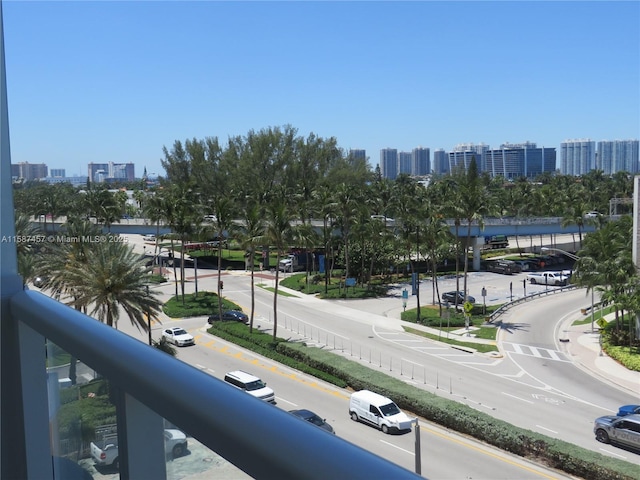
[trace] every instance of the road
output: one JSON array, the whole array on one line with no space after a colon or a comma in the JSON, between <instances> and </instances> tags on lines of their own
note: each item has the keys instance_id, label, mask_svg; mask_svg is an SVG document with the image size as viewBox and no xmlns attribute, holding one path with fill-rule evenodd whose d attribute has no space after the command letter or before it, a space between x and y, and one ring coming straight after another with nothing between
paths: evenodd
<instances>
[{"instance_id":1,"label":"road","mask_svg":"<svg viewBox=\"0 0 640 480\"><path fill-rule=\"evenodd\" d=\"M323 301L313 298L285 297L279 299L278 334L282 337L300 338L394 376L426 390L461 402L514 424L602 452L602 445L596 442L592 432L593 418L612 411L622 404L639 402L637 397L613 388L602 388L602 384L575 367L556 341L569 314L585 306L584 291L549 296L510 311L503 319L507 325L502 331L501 342L506 355L503 359L466 353L439 343L404 333L397 320L385 315L398 308L387 299L355 301ZM205 318L165 322L165 326L180 325L196 335L198 345L178 350L180 359L221 379L226 371L241 368L259 374L276 392L279 408L310 408L328 419L340 436L410 469L414 466L413 434L387 436L362 424L354 424L347 415L348 393L273 364L211 337L205 333ZM422 474L429 478L563 478L559 474L538 469L532 465L422 422ZM480 289L486 286L488 304L505 302L505 298L524 294L521 278L476 272L469 277L469 290L481 303ZM225 295L247 309L250 302L248 275L224 273ZM262 288L256 288L257 327L266 330L272 329L272 293ZM640 464L640 456L612 447L610 455ZM215 290L215 277L199 273L199 290ZM455 280L444 278L439 291L455 290ZM547 287L526 285L527 293ZM173 286L163 286L162 290L172 294ZM422 290L424 300L429 289L425 283ZM188 291L193 291L193 282L187 282ZM548 352L544 359L535 353ZM155 327L154 336L159 337L159 327ZM129 327L122 321L121 330ZM135 330L127 333L140 336Z\"/></svg>"},{"instance_id":2,"label":"road","mask_svg":"<svg viewBox=\"0 0 640 480\"><path fill-rule=\"evenodd\" d=\"M502 319L505 324L499 336L506 355L503 359L487 356L470 354L439 343L404 333L396 320L370 311L384 312L384 301L326 301L285 297L279 298L279 336L304 337L307 341L388 373L431 392L456 400L516 425L573 443L602 453L602 445L595 440L592 432L593 418L614 412L620 405L639 402L638 395L612 387L578 369L558 344L561 326L573 318L587 302L584 291L576 290L543 297L512 309ZM249 305L249 295L244 278L229 275L225 280L225 294L243 305ZM270 329L272 293L258 289L256 304L261 328ZM640 465L640 456L620 449L607 449L616 457ZM493 274L478 274L480 281L487 280L481 276ZM497 285L491 291L505 290ZM528 292L535 287L527 285Z\"/></svg>"}]
</instances>

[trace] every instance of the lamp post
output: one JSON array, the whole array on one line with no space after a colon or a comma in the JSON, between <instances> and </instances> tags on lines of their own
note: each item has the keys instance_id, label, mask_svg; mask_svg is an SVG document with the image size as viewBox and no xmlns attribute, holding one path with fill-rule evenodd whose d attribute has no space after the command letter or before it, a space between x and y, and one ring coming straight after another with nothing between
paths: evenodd
<instances>
[{"instance_id":1,"label":"lamp post","mask_svg":"<svg viewBox=\"0 0 640 480\"><path fill-rule=\"evenodd\" d=\"M579 260L579 257L576 255L561 249L549 247L541 247L541 251L556 251L562 253L575 261ZM591 329L592 333L594 330L595 312L594 314L594 290L591 286Z\"/></svg>"}]
</instances>

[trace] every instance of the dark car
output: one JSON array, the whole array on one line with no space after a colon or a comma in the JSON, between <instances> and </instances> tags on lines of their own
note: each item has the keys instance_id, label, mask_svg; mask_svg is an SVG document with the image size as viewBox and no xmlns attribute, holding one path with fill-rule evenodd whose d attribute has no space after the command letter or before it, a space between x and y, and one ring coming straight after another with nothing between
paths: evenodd
<instances>
[{"instance_id":1,"label":"dark car","mask_svg":"<svg viewBox=\"0 0 640 480\"><path fill-rule=\"evenodd\" d=\"M619 407L619 409L617 415L619 417L635 414L640 414L640 405L626 405Z\"/></svg>"},{"instance_id":2,"label":"dark car","mask_svg":"<svg viewBox=\"0 0 640 480\"><path fill-rule=\"evenodd\" d=\"M451 291L449 292L444 292L441 296L443 302L448 302L452 304L456 304L456 293L458 298L457 302L458 306L464 304L465 300L464 292L460 291L456 292L457 291ZM471 303L475 303L475 298L469 295L467 300Z\"/></svg>"},{"instance_id":3,"label":"dark car","mask_svg":"<svg viewBox=\"0 0 640 480\"><path fill-rule=\"evenodd\" d=\"M330 425L323 419L312 411L304 409L300 409L298 410L292 410L289 412L296 416L313 424L331 433L335 434L335 432L331 425Z\"/></svg>"},{"instance_id":4,"label":"dark car","mask_svg":"<svg viewBox=\"0 0 640 480\"><path fill-rule=\"evenodd\" d=\"M223 312L222 317L222 321L235 321L245 323L247 323L249 320L248 316L242 312L237 310L229 310ZM208 318L208 323L211 324L215 322L220 320L220 317L218 313L215 313Z\"/></svg>"}]
</instances>

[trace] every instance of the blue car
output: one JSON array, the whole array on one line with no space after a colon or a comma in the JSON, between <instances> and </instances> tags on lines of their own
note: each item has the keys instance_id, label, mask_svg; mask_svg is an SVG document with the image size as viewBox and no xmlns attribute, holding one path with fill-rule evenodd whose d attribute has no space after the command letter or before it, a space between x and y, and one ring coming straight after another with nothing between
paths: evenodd
<instances>
[{"instance_id":1,"label":"blue car","mask_svg":"<svg viewBox=\"0 0 640 480\"><path fill-rule=\"evenodd\" d=\"M619 407L619 409L617 415L618 417L625 416L633 414L640 414L640 405L626 405Z\"/></svg>"}]
</instances>

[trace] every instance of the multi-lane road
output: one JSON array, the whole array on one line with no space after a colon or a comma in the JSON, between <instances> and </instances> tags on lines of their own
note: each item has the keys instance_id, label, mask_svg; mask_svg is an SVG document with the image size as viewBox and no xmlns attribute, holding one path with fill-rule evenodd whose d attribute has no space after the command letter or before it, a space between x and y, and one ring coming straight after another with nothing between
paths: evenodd
<instances>
[{"instance_id":1,"label":"multi-lane road","mask_svg":"<svg viewBox=\"0 0 640 480\"><path fill-rule=\"evenodd\" d=\"M503 357L469 353L404 332L394 314L401 302L398 298L349 301L325 301L313 298L283 296L279 299L278 336L299 338L401 379L419 388L460 402L516 425L640 465L640 454L597 443L592 433L593 418L615 411L620 404L640 403L640 396L603 383L576 367L558 340L566 326L585 305L585 292L577 290L549 296L515 307L501 318L504 324L499 337ZM180 325L196 336L196 346L178 349L179 359L220 379L230 370L243 369L260 376L275 390L279 409L308 408L325 417L341 437L412 470L415 464L414 434L386 435L365 425L352 422L348 414L348 392L294 371L206 334L206 317L178 320L164 320L164 326ZM421 420L421 451L422 475L436 479L484 478L501 479L565 478L561 473L550 471L440 428ZM501 303L512 294L523 295L521 278L474 272L469 279L470 293L482 301L479 291L485 286L487 303ZM247 308L250 303L249 275L224 274L226 297ZM256 287L256 325L268 332L272 327L272 292ZM214 290L216 276L199 273L199 290ZM455 290L455 280L444 279L439 291ZM173 286L165 285L158 290L168 296L173 294ZM431 287L425 281L422 292L425 298ZM527 286L527 293L545 286ZM154 328L154 336L159 337L161 325ZM257 279L258 283L270 284L268 279Z\"/></svg>"}]
</instances>

